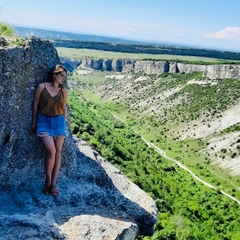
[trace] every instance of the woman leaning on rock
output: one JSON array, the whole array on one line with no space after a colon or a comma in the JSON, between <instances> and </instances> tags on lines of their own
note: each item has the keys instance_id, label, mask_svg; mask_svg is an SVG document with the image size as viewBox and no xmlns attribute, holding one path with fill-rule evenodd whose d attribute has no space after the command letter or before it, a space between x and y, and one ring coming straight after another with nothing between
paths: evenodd
<instances>
[{"instance_id":1,"label":"woman leaning on rock","mask_svg":"<svg viewBox=\"0 0 240 240\"><path fill-rule=\"evenodd\" d=\"M59 193L56 183L61 164L62 146L63 148L64 139L67 134L66 120L67 114L67 108L66 106L68 94L66 87L63 85L65 81L67 73L67 69L63 66L58 64L51 70L49 74L49 78L47 82L41 83L38 86L35 93L33 107L32 130L39 138L44 148L45 152L45 181L43 189L43 193L46 194L58 195Z\"/></svg>"}]
</instances>

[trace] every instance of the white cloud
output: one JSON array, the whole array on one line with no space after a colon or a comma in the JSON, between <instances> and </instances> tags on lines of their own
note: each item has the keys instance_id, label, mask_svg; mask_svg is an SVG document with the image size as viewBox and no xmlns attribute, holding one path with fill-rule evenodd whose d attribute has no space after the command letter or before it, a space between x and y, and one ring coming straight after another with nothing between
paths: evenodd
<instances>
[{"instance_id":1,"label":"white cloud","mask_svg":"<svg viewBox=\"0 0 240 240\"><path fill-rule=\"evenodd\" d=\"M229 26L216 32L210 35L208 35L205 37L212 38L213 38L225 40L229 40L240 41L240 27L233 27Z\"/></svg>"}]
</instances>

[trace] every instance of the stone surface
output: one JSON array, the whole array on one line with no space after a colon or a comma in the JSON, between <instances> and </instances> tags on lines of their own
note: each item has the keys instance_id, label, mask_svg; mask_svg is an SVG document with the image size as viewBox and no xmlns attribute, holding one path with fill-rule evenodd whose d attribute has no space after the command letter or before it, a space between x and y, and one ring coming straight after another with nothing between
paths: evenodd
<instances>
[{"instance_id":1,"label":"stone surface","mask_svg":"<svg viewBox=\"0 0 240 240\"><path fill-rule=\"evenodd\" d=\"M45 81L47 71L60 61L56 51L51 42L32 37L26 41L25 46L0 48L0 94L1 99L0 104L0 192L0 230L1 234L0 239L108 239L134 239L139 233L151 236L157 215L157 211L154 201L145 193L134 184L129 181L120 171L107 162L93 149L87 143L73 137L70 132L64 141L62 164L58 182L60 193L58 197L42 195L42 189L44 178L44 158L43 149L37 138L30 130L33 98L35 89L38 83Z\"/></svg>"},{"instance_id":2,"label":"stone surface","mask_svg":"<svg viewBox=\"0 0 240 240\"><path fill-rule=\"evenodd\" d=\"M230 64L226 65L222 64L216 65L207 65L187 64L175 62L161 61L142 61L118 59L111 60L95 59L78 59L80 68L92 68L98 70L105 70L119 72L130 72L128 71L143 72L149 74L174 73L184 73L203 72L203 78L212 80L216 79L233 78L240 78L240 65ZM71 64L71 60L68 59L66 63ZM64 64L66 59L62 58ZM77 60L72 60L74 64Z\"/></svg>"}]
</instances>

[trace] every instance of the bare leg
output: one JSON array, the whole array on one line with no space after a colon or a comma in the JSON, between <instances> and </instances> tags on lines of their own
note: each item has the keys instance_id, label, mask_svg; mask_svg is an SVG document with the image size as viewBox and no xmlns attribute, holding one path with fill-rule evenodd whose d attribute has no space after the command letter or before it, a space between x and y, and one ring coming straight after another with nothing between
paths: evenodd
<instances>
[{"instance_id":1,"label":"bare leg","mask_svg":"<svg viewBox=\"0 0 240 240\"><path fill-rule=\"evenodd\" d=\"M62 147L63 147L64 140L64 136L57 136L54 140L55 147L56 151L55 158L55 162L52 173L51 186L54 187L56 186L56 183L57 179L61 164Z\"/></svg>"},{"instance_id":2,"label":"bare leg","mask_svg":"<svg viewBox=\"0 0 240 240\"><path fill-rule=\"evenodd\" d=\"M45 172L46 176L45 181L45 187L43 188L47 189L48 187L50 188L52 181L52 172L55 164L56 150L56 149L53 137L49 136L45 136L47 137L42 137L41 140L42 143L45 151Z\"/></svg>"}]
</instances>

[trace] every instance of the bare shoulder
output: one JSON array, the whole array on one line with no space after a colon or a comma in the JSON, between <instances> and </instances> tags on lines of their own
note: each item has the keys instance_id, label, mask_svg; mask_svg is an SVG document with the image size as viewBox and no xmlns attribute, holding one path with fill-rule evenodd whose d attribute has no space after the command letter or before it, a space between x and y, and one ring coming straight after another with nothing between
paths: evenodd
<instances>
[{"instance_id":1,"label":"bare shoulder","mask_svg":"<svg viewBox=\"0 0 240 240\"><path fill-rule=\"evenodd\" d=\"M45 88L46 83L42 83L38 84L38 87L36 87L40 90L43 90L44 86Z\"/></svg>"},{"instance_id":2,"label":"bare shoulder","mask_svg":"<svg viewBox=\"0 0 240 240\"><path fill-rule=\"evenodd\" d=\"M44 88L45 87L45 83L42 83L38 84L36 91L37 94L40 94Z\"/></svg>"},{"instance_id":3,"label":"bare shoulder","mask_svg":"<svg viewBox=\"0 0 240 240\"><path fill-rule=\"evenodd\" d=\"M62 88L62 89L64 93L67 93L68 91L69 90L65 87Z\"/></svg>"}]
</instances>

